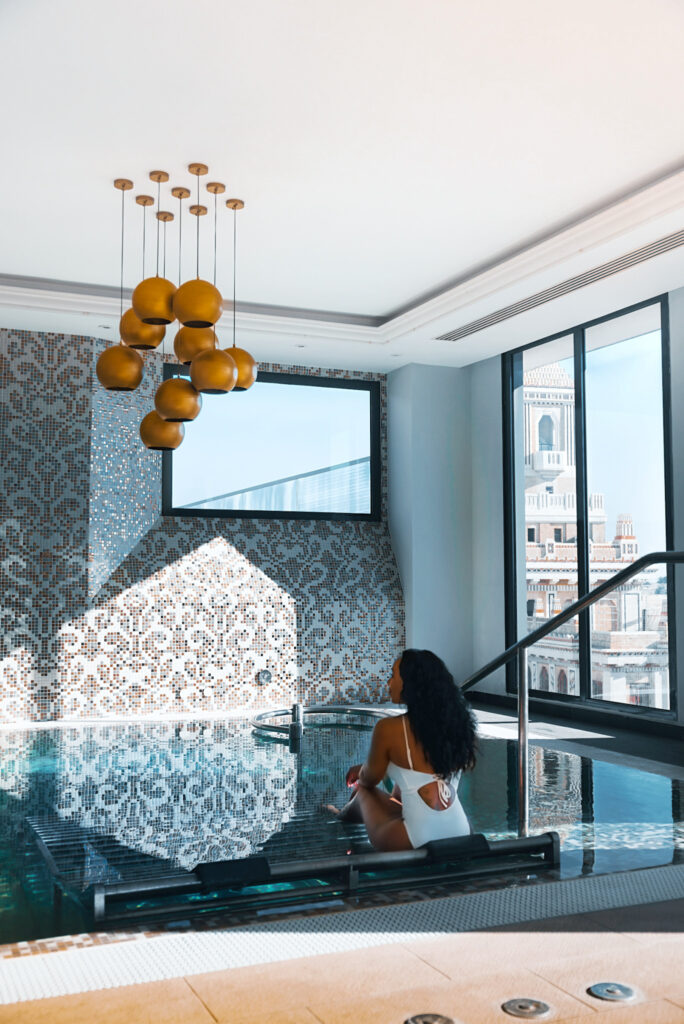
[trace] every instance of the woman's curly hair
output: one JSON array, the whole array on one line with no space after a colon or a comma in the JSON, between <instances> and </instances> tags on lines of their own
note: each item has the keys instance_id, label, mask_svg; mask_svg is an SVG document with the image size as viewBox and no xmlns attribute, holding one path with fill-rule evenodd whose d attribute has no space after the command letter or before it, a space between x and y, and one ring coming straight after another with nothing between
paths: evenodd
<instances>
[{"instance_id":1,"label":"woman's curly hair","mask_svg":"<svg viewBox=\"0 0 684 1024\"><path fill-rule=\"evenodd\" d=\"M456 772L473 768L475 764L477 747L476 724L472 711L443 661L430 650L407 649L401 654L399 670L402 681L402 699L407 707L408 717L413 731L436 775L446 779Z\"/></svg>"}]
</instances>

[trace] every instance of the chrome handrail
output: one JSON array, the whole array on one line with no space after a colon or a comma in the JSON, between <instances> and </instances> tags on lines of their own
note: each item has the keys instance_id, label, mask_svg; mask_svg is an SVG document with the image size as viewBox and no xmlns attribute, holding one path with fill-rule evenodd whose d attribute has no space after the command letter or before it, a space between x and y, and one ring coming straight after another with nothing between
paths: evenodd
<instances>
[{"instance_id":1,"label":"chrome handrail","mask_svg":"<svg viewBox=\"0 0 684 1024\"><path fill-rule=\"evenodd\" d=\"M518 823L520 836L527 835L529 824L529 769L528 746L529 706L529 691L527 675L527 652L529 648L606 595L651 565L660 563L671 564L684 564L684 551L660 551L644 555L616 574L508 648L460 684L461 691L467 690L497 669L502 667L514 658L518 657Z\"/></svg>"}]
</instances>

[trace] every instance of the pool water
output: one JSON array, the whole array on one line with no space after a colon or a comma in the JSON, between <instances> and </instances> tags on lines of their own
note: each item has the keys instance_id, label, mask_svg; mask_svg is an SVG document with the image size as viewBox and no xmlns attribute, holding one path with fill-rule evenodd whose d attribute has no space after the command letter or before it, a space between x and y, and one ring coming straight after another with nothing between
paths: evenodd
<instances>
[{"instance_id":1,"label":"pool water","mask_svg":"<svg viewBox=\"0 0 684 1024\"><path fill-rule=\"evenodd\" d=\"M323 807L329 803L341 806L348 794L343 780L348 766L365 760L371 730L366 720L319 728L307 726L300 753L290 753L286 744L255 736L246 720L114 724L0 731L0 943L55 935L51 878L35 836L56 827L70 834L74 855L71 888L82 890L95 881L117 879L121 864L140 863L158 870L190 869L203 862L245 857L264 851L272 860L327 855L349 842L341 827ZM563 877L665 864L684 860L684 781L533 745L530 749L530 830L534 833L554 829L561 835ZM476 770L463 776L458 793L475 831L497 838L517 835L516 742L484 737ZM58 933L81 931L89 926L76 901L65 901Z\"/></svg>"}]
</instances>

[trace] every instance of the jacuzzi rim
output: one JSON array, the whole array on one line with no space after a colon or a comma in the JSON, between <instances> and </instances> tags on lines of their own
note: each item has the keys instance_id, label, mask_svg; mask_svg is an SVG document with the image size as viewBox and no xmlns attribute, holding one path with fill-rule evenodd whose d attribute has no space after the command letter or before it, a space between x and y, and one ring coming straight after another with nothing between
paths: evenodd
<instances>
[{"instance_id":1,"label":"jacuzzi rim","mask_svg":"<svg viewBox=\"0 0 684 1024\"><path fill-rule=\"evenodd\" d=\"M302 706L302 717L311 714L326 714L359 715L371 718L379 718L386 717L401 713L400 709L395 710L391 708L352 704L311 704ZM291 723L292 717L292 707L264 711L259 713L249 720L249 724L255 732L264 734L273 733L289 736L290 725L278 725L266 720L286 716Z\"/></svg>"}]
</instances>

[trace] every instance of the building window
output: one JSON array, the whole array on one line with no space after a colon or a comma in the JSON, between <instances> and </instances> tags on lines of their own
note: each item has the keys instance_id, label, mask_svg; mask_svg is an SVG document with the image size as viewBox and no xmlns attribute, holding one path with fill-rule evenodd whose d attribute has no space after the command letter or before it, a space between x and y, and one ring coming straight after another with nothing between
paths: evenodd
<instances>
[{"instance_id":1,"label":"building window","mask_svg":"<svg viewBox=\"0 0 684 1024\"><path fill-rule=\"evenodd\" d=\"M291 374L261 373L256 383L242 395L204 395L201 416L186 425L184 443L175 451L163 455L163 514L172 515L348 519L380 519L380 400L379 383ZM188 373L184 368L165 366L165 376Z\"/></svg>"},{"instance_id":2,"label":"building window","mask_svg":"<svg viewBox=\"0 0 684 1024\"><path fill-rule=\"evenodd\" d=\"M562 561L565 582L573 596L581 597L646 552L673 548L666 510L671 503L671 459L666 397L668 355L662 327L666 314L666 297L636 306L504 355L507 449L514 454L507 472L507 551L517 553L517 565L508 564L507 645L534 628L524 604L518 608L517 594L537 583L540 599L550 617L558 608L553 589L558 581L547 570ZM663 564L643 571L627 585L530 648L530 656L542 656L552 663L561 656L569 668L550 678L550 691L606 702L646 705L655 710L674 710L674 685L668 625L670 574ZM522 529L535 531L540 547L524 545ZM514 490L523 483L525 500L516 500ZM561 549L554 547L566 537L572 540ZM640 669L640 685L636 684L634 668ZM513 668L507 682L514 691Z\"/></svg>"},{"instance_id":3,"label":"building window","mask_svg":"<svg viewBox=\"0 0 684 1024\"><path fill-rule=\"evenodd\" d=\"M535 529L533 528L528 528L527 531L527 536L528 542L534 542L535 540Z\"/></svg>"}]
</instances>

